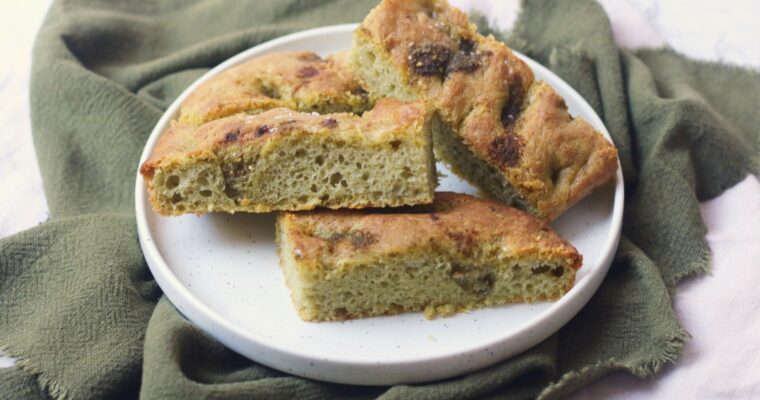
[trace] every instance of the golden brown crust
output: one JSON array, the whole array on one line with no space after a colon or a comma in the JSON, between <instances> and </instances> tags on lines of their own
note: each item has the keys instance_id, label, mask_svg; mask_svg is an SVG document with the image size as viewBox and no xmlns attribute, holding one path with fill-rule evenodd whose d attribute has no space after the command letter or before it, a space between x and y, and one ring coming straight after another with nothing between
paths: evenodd
<instances>
[{"instance_id":1,"label":"golden brown crust","mask_svg":"<svg viewBox=\"0 0 760 400\"><path fill-rule=\"evenodd\" d=\"M179 121L186 124L199 125L210 121L239 113L255 113L279 107L308 112L315 111L322 113L335 112L362 112L371 107L371 100L358 81L349 70L331 60L324 60L312 52L279 52L265 55L249 60L222 72L203 83L185 100L180 109Z\"/></svg>"},{"instance_id":2,"label":"golden brown crust","mask_svg":"<svg viewBox=\"0 0 760 400\"><path fill-rule=\"evenodd\" d=\"M470 257L487 244L496 244L503 257L527 258L535 260L561 260L577 270L581 266L582 257L571 244L552 231L548 223L526 213L505 205L467 195L447 192L438 192L431 206L412 209L398 209L380 213L345 210L324 210L302 213L281 213L278 223L285 233L300 265L304 267L319 268L326 264L337 264L326 260L345 260L365 257L374 259L435 249L451 253L456 257Z\"/></svg>"},{"instance_id":3,"label":"golden brown crust","mask_svg":"<svg viewBox=\"0 0 760 400\"><path fill-rule=\"evenodd\" d=\"M172 123L159 139L150 157L140 166L140 174L149 179L155 170L166 164L197 158L202 158L217 152L220 148L229 146L242 147L260 147L265 152L267 143L283 136L298 137L313 137L321 135L344 136L347 143L359 140L384 144L395 137L405 137L409 131L423 132L421 127L426 123L429 113L423 102L404 103L394 99L387 98L380 100L372 110L360 116L354 114L344 113L323 115L299 112L284 108L277 108L254 115L239 114L215 120L200 126L178 123ZM424 135L420 135L419 140L425 140Z\"/></svg>"},{"instance_id":4,"label":"golden brown crust","mask_svg":"<svg viewBox=\"0 0 760 400\"><path fill-rule=\"evenodd\" d=\"M398 70L402 80L415 95L434 103L444 121L450 125L475 156L500 172L539 217L552 219L614 175L617 168L617 154L614 146L585 122L569 115L563 100L544 82L535 80L531 69L507 47L493 38L479 35L464 13L449 6L445 0L383 0L367 17L354 35L374 43Z\"/></svg>"}]
</instances>

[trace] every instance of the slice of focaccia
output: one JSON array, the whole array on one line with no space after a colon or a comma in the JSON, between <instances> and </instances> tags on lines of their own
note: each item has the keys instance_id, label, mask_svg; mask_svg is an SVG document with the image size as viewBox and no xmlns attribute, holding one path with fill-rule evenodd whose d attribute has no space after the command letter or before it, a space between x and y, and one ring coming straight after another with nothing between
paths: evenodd
<instances>
[{"instance_id":1,"label":"slice of focaccia","mask_svg":"<svg viewBox=\"0 0 760 400\"><path fill-rule=\"evenodd\" d=\"M531 69L504 45L493 38L479 35L464 13L449 6L445 0L383 0L367 17L355 32L349 63L373 94L409 100L424 99L434 104L437 110L432 124L436 153L451 165L453 170L500 200L528 211L541 218L553 219L615 174L617 167L617 153L613 145L584 121L569 114L562 98L546 83L534 79Z\"/></svg>"},{"instance_id":2,"label":"slice of focaccia","mask_svg":"<svg viewBox=\"0 0 760 400\"><path fill-rule=\"evenodd\" d=\"M161 215L198 214L216 211L234 212L238 211L261 212L276 210L308 210L316 207L339 208L381 207L432 203L436 179L430 132L430 111L423 103L405 103L392 99L385 99L378 102L374 109L360 116L345 113L321 115L277 108L254 115L239 114L215 120L199 126L175 123L161 136L150 157L139 169L146 181L153 208Z\"/></svg>"},{"instance_id":3,"label":"slice of focaccia","mask_svg":"<svg viewBox=\"0 0 760 400\"><path fill-rule=\"evenodd\" d=\"M382 211L324 210L301 213L281 213L277 220L277 239L281 265L296 309L301 318L308 321L337 320L424 310L427 316L444 315L463 310L510 303L555 300L565 294L574 284L575 273L583 260L575 248L552 231L547 222L505 205L467 195L437 192L433 205Z\"/></svg>"},{"instance_id":4,"label":"slice of focaccia","mask_svg":"<svg viewBox=\"0 0 760 400\"><path fill-rule=\"evenodd\" d=\"M361 113L373 107L371 99L350 70L332 59L322 59L313 52L278 52L257 57L223 71L200 85L181 105L178 121L187 124L199 125L217 119L240 113L255 114L269 109L282 107L304 112L335 113L342 112Z\"/></svg>"}]
</instances>

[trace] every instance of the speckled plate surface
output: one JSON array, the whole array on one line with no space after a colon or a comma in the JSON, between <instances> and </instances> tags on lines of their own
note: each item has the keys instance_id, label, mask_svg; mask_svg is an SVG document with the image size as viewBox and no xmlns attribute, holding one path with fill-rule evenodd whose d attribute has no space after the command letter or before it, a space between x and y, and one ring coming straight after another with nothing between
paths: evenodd
<instances>
[{"instance_id":1,"label":"speckled plate surface","mask_svg":"<svg viewBox=\"0 0 760 400\"><path fill-rule=\"evenodd\" d=\"M490 365L529 348L555 332L583 307L598 287L607 272L619 239L623 205L623 181L619 171L616 180L602 187L564 214L552 226L584 255L584 264L577 275L575 287L557 302L495 307L428 321L419 313L328 323L306 323L298 318L291 303L275 251L274 236L274 214L217 214L163 218L153 212L148 201L143 179L138 173L136 180L136 215L141 246L154 277L168 298L188 319L235 351L258 362L289 373L325 381L370 385L419 382L455 376ZM141 162L147 159L161 133L178 110L179 105L198 84L223 70L248 59L274 51L309 50L324 55L349 48L354 25L339 25L296 33L254 47L228 60L199 79L172 104L156 126L144 149ZM581 96L554 74L522 55L538 78L547 81L564 97L571 113L582 117L609 137L603 123ZM475 194L475 190L439 163L438 168L446 175L438 189Z\"/></svg>"}]
</instances>

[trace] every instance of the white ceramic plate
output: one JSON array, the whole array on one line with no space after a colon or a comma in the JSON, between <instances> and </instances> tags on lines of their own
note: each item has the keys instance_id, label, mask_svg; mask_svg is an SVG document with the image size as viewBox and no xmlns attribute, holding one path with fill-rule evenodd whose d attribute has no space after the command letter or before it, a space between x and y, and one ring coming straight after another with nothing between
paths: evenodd
<instances>
[{"instance_id":1,"label":"white ceramic plate","mask_svg":"<svg viewBox=\"0 0 760 400\"><path fill-rule=\"evenodd\" d=\"M557 302L495 307L427 321L420 312L342 322L308 323L299 319L294 311L275 252L274 235L274 214L217 214L164 218L152 212L142 178L138 173L136 181L136 216L141 246L154 277L168 298L188 319L232 349L258 362L283 371L310 378L341 383L372 385L419 382L455 376L493 364L529 348L553 334L583 307L598 287L607 272L619 239L623 204L623 181L619 171L616 181L603 186L563 215L552 226L584 255L584 262L573 289ZM142 154L141 163L147 159L159 136L178 110L180 104L201 82L238 63L273 51L308 50L325 55L349 48L354 25L340 25L306 31L282 37L252 48L228 60L207 73L184 92L169 108L154 129ZM581 96L553 73L522 55L537 77L546 81L564 97L571 113L582 117L609 137L603 123ZM439 164L438 169L447 175L438 189L475 194L475 189Z\"/></svg>"}]
</instances>

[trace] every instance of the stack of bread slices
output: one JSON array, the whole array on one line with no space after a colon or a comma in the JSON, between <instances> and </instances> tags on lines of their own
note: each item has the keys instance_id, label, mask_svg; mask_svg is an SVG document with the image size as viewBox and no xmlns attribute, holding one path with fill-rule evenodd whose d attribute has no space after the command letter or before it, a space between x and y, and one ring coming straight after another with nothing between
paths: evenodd
<instances>
[{"instance_id":1,"label":"stack of bread slices","mask_svg":"<svg viewBox=\"0 0 760 400\"><path fill-rule=\"evenodd\" d=\"M230 68L201 84L188 98L141 168L154 210L165 216L219 212L277 212L276 237L281 264L296 310L305 321L323 321L422 311L429 317L489 306L522 302L556 300L572 288L583 257L551 229L549 222L615 175L618 166L616 148L586 122L569 114L562 98L547 84L534 78L531 69L500 41L479 35L464 13L441 0L382 0L355 32L351 50L322 59L311 52L270 53ZM488 200L457 193L437 192L436 159L446 162L456 174L481 189Z\"/></svg>"}]
</instances>

